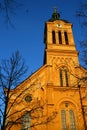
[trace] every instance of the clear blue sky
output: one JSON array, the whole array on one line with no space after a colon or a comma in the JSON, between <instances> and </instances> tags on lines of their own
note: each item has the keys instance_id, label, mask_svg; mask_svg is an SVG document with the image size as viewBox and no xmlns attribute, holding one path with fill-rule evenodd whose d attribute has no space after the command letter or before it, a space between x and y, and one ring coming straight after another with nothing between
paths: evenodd
<instances>
[{"instance_id":1,"label":"clear blue sky","mask_svg":"<svg viewBox=\"0 0 87 130\"><path fill-rule=\"evenodd\" d=\"M43 65L44 47L43 39L44 33L44 23L50 18L52 13L53 13L53 7L56 6L61 16L61 19L63 19L67 20L72 23L73 23L73 30L76 46L78 50L80 49L79 46L79 37L81 37L80 34L80 28L78 22L78 20L75 15L77 10L78 10L80 3L79 5L80 0L23 0L27 2L25 2L23 10L22 9L17 11L17 13L14 17L14 19L12 16L12 20L15 27L15 29L14 29L9 26L8 30L6 27L6 24L4 23L4 19L1 14L0 19L0 60L3 58L8 58L11 54L17 50L19 50L19 51L24 58L29 68L29 73L36 71L37 69ZM19 0L20 2L22 1L20 0Z\"/></svg>"}]
</instances>

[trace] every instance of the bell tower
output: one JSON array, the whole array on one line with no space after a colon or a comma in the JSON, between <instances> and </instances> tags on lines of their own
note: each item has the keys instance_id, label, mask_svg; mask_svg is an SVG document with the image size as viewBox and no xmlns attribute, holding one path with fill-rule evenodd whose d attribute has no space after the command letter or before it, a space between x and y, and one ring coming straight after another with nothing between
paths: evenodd
<instances>
[{"instance_id":1,"label":"bell tower","mask_svg":"<svg viewBox=\"0 0 87 130\"><path fill-rule=\"evenodd\" d=\"M77 65L79 64L78 59L78 52L76 51L76 47L74 41L72 29L72 24L65 20L61 19L60 18L60 14L58 13L56 8L54 8L54 11L52 15L51 19L50 19L45 23L44 36L45 49L44 60L44 64L50 64L48 65L52 64L52 59L54 58L58 58L56 57L61 58L61 57L64 58L72 58L73 56L76 65Z\"/></svg>"}]
</instances>

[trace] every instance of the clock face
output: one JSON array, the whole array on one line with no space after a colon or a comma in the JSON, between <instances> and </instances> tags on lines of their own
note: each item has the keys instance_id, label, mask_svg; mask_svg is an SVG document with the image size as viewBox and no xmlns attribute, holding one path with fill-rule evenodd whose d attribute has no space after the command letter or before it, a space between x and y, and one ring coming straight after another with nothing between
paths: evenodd
<instances>
[{"instance_id":1,"label":"clock face","mask_svg":"<svg viewBox=\"0 0 87 130\"><path fill-rule=\"evenodd\" d=\"M62 25L60 24L56 24L56 27L62 27Z\"/></svg>"}]
</instances>

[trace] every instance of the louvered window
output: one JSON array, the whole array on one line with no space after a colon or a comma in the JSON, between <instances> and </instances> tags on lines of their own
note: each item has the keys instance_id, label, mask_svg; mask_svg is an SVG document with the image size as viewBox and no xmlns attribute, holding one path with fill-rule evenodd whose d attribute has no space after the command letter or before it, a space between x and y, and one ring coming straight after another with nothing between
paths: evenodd
<instances>
[{"instance_id":1,"label":"louvered window","mask_svg":"<svg viewBox=\"0 0 87 130\"><path fill-rule=\"evenodd\" d=\"M64 32L65 40L66 45L68 45L69 44L68 39L68 37L67 32Z\"/></svg>"},{"instance_id":2,"label":"louvered window","mask_svg":"<svg viewBox=\"0 0 87 130\"><path fill-rule=\"evenodd\" d=\"M62 38L61 31L58 32L59 44L62 44Z\"/></svg>"},{"instance_id":3,"label":"louvered window","mask_svg":"<svg viewBox=\"0 0 87 130\"><path fill-rule=\"evenodd\" d=\"M52 39L53 43L56 43L55 32L56 31L52 31Z\"/></svg>"}]
</instances>

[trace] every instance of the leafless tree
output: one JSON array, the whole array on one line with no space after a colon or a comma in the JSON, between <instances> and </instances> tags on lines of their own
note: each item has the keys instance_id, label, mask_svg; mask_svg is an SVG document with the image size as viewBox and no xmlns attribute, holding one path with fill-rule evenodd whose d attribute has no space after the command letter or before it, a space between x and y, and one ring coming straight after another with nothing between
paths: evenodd
<instances>
[{"instance_id":1,"label":"leafless tree","mask_svg":"<svg viewBox=\"0 0 87 130\"><path fill-rule=\"evenodd\" d=\"M17 0L1 0L0 3L0 14L2 14L2 16L6 19L4 20L6 24L12 26L10 27L14 27L14 24L13 19L15 19L15 17L18 13L18 10L19 12L21 8L22 10L26 7L23 6L25 5L24 2L26 1L22 0L20 2ZM27 8L26 10L28 10Z\"/></svg>"},{"instance_id":2,"label":"leafless tree","mask_svg":"<svg viewBox=\"0 0 87 130\"><path fill-rule=\"evenodd\" d=\"M81 1L80 4L80 6L76 14L78 16L81 29L80 27L81 31L82 40L81 38L80 41L79 40L81 47L81 52L80 52L82 63L83 61L83 65L86 69L87 67L87 2L85 1Z\"/></svg>"},{"instance_id":3,"label":"leafless tree","mask_svg":"<svg viewBox=\"0 0 87 130\"><path fill-rule=\"evenodd\" d=\"M39 82L39 77L37 78L27 86L25 86L25 82L29 82L27 81L28 79L30 83L30 79L28 78L21 82L21 77L22 75L23 77L27 70L27 67L25 67L25 63L18 51L14 53L13 53L11 57L7 60L6 59L1 62L0 71L0 114L2 118L2 130L11 130L14 126L17 127L19 126L21 130L21 125L24 129L26 127L22 122L23 118L27 118L25 123L29 124L29 122L27 115L30 115L32 121L31 125L27 125L27 129L29 127L36 127L40 125L43 125L50 122L51 121L56 117L57 113L54 111L47 116L46 114L48 113L44 112L44 108L46 107L46 100L41 98L31 96L33 92L33 94L39 91L43 91L43 89L40 80ZM25 112L25 116L24 114ZM22 126L23 125L25 126Z\"/></svg>"}]
</instances>

